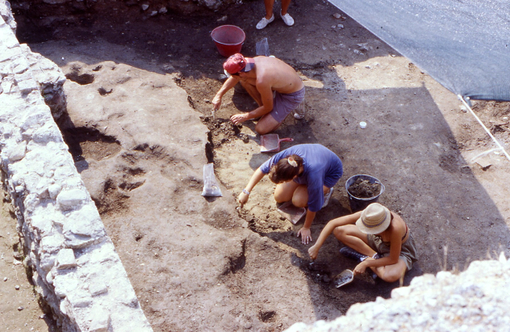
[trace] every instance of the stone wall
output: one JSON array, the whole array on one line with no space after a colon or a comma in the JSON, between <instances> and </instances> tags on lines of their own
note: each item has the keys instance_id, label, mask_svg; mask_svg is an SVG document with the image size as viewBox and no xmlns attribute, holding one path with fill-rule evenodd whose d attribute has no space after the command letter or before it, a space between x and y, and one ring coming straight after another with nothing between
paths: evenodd
<instances>
[{"instance_id":1,"label":"stone wall","mask_svg":"<svg viewBox=\"0 0 510 332\"><path fill-rule=\"evenodd\" d=\"M96 207L75 167L73 159L52 116L60 117L65 110L65 98L62 88L65 78L60 70L54 63L32 52L27 45L20 45L15 35L16 26L8 2L0 0L0 153L2 176L16 213L18 221L18 229L25 253L24 265L29 269L37 291L48 305L62 331L153 331L140 307L137 297L130 283L125 270L105 229Z\"/></svg>"}]
</instances>

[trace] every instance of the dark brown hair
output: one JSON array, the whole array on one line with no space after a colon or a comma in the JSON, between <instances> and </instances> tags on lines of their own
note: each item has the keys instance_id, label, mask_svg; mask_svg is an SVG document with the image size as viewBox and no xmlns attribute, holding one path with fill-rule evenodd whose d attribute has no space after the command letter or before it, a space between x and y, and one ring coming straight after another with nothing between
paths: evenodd
<instances>
[{"instance_id":1,"label":"dark brown hair","mask_svg":"<svg viewBox=\"0 0 510 332\"><path fill-rule=\"evenodd\" d=\"M297 175L299 175L299 171L303 164L303 159L299 156L294 154L280 160L274 165L271 168L269 174L269 178L272 182L277 184L289 181L293 179ZM289 158L292 160L289 162Z\"/></svg>"}]
</instances>

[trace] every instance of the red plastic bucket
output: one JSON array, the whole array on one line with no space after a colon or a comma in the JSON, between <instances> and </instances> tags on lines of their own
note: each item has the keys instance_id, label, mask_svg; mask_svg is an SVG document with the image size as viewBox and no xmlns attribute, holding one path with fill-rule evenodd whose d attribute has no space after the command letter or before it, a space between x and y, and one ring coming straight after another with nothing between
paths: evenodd
<instances>
[{"instance_id":1,"label":"red plastic bucket","mask_svg":"<svg viewBox=\"0 0 510 332\"><path fill-rule=\"evenodd\" d=\"M244 32L240 27L232 25L223 25L216 28L211 32L211 36L220 54L225 57L228 57L236 53L240 53L243 44L245 40L246 36Z\"/></svg>"}]
</instances>

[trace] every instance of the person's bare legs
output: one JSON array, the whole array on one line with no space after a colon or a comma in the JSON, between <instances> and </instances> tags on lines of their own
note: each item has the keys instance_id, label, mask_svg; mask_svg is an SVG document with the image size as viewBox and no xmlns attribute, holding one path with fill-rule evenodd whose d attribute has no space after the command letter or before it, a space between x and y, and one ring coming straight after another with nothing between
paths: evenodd
<instances>
[{"instance_id":1,"label":"person's bare legs","mask_svg":"<svg viewBox=\"0 0 510 332\"><path fill-rule=\"evenodd\" d=\"M272 16L273 14L273 10L274 2L276 0L264 0L264 2L266 13L265 17L268 21ZM289 0L289 4L290 2L290 0Z\"/></svg>"},{"instance_id":2,"label":"person's bare legs","mask_svg":"<svg viewBox=\"0 0 510 332\"><path fill-rule=\"evenodd\" d=\"M291 0L282 0L281 3L281 14L283 15L287 14L288 6L289 8L290 4ZM266 10L267 12L267 8L266 6ZM271 6L271 10L272 12L272 8ZM265 0L266 2L268 1L266 0ZM267 19L267 14L266 17Z\"/></svg>"},{"instance_id":3,"label":"person's bare legs","mask_svg":"<svg viewBox=\"0 0 510 332\"><path fill-rule=\"evenodd\" d=\"M345 225L335 228L333 232L334 236L340 241L347 246L351 248L364 255L371 257L376 253L368 244L368 239L367 235L359 230L357 226L353 224L348 224L350 225Z\"/></svg>"},{"instance_id":4,"label":"person's bare legs","mask_svg":"<svg viewBox=\"0 0 510 332\"><path fill-rule=\"evenodd\" d=\"M262 135L273 131L279 127L280 123L273 118L270 114L266 114L260 118L255 127L256 132ZM256 102L260 107L262 104L261 96L260 94L254 85L247 83L240 82L243 87L248 93Z\"/></svg>"},{"instance_id":5,"label":"person's bare legs","mask_svg":"<svg viewBox=\"0 0 510 332\"><path fill-rule=\"evenodd\" d=\"M329 193L330 189L329 187L323 186L323 190L324 196Z\"/></svg>"},{"instance_id":6,"label":"person's bare legs","mask_svg":"<svg viewBox=\"0 0 510 332\"><path fill-rule=\"evenodd\" d=\"M257 89L254 85L240 81L240 82L243 87L248 93L256 102L260 107L262 104L261 96Z\"/></svg>"},{"instance_id":7,"label":"person's bare legs","mask_svg":"<svg viewBox=\"0 0 510 332\"><path fill-rule=\"evenodd\" d=\"M307 207L308 201L308 193L306 185L300 185L292 180L281 184L278 184L275 190L274 196L276 201L280 203L292 200L293 205L297 207ZM323 188L325 193L330 190L325 185Z\"/></svg>"},{"instance_id":8,"label":"person's bare legs","mask_svg":"<svg viewBox=\"0 0 510 332\"><path fill-rule=\"evenodd\" d=\"M262 135L266 134L275 130L279 127L281 123L280 123L273 118L271 114L267 114L263 116L262 116L255 126L255 131L261 135Z\"/></svg>"},{"instance_id":9,"label":"person's bare legs","mask_svg":"<svg viewBox=\"0 0 510 332\"><path fill-rule=\"evenodd\" d=\"M292 199L292 204L297 207L307 207L308 203L308 195L307 186L305 185L299 185L294 192Z\"/></svg>"},{"instance_id":10,"label":"person's bare legs","mask_svg":"<svg viewBox=\"0 0 510 332\"><path fill-rule=\"evenodd\" d=\"M300 185L292 180L290 181L278 184L277 185L274 192L274 197L277 203L281 203L285 202L290 201L294 198L293 197L295 191Z\"/></svg>"},{"instance_id":11,"label":"person's bare legs","mask_svg":"<svg viewBox=\"0 0 510 332\"><path fill-rule=\"evenodd\" d=\"M399 258L399 261L395 264L381 267L371 268L377 275L379 277L383 280L387 282L394 282L401 279L405 273L407 269L404 259Z\"/></svg>"}]
</instances>

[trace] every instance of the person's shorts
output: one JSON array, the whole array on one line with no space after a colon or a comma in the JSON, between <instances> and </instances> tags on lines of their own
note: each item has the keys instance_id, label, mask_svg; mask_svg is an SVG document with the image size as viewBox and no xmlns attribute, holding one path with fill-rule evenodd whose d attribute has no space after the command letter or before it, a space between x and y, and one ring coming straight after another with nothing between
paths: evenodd
<instances>
[{"instance_id":1,"label":"person's shorts","mask_svg":"<svg viewBox=\"0 0 510 332\"><path fill-rule=\"evenodd\" d=\"M273 110L269 114L279 123L283 122L287 115L293 111L304 101L305 93L305 88L303 87L302 89L292 93L288 94L281 94L276 91L273 101Z\"/></svg>"},{"instance_id":2,"label":"person's shorts","mask_svg":"<svg viewBox=\"0 0 510 332\"><path fill-rule=\"evenodd\" d=\"M405 263L408 271L411 270L414 262L417 261L417 256L416 247L411 232L410 232L407 240L402 246L399 258L403 260ZM382 257L390 255L390 246L386 243L382 241L380 237L372 234L368 234L368 245L374 250Z\"/></svg>"}]
</instances>

